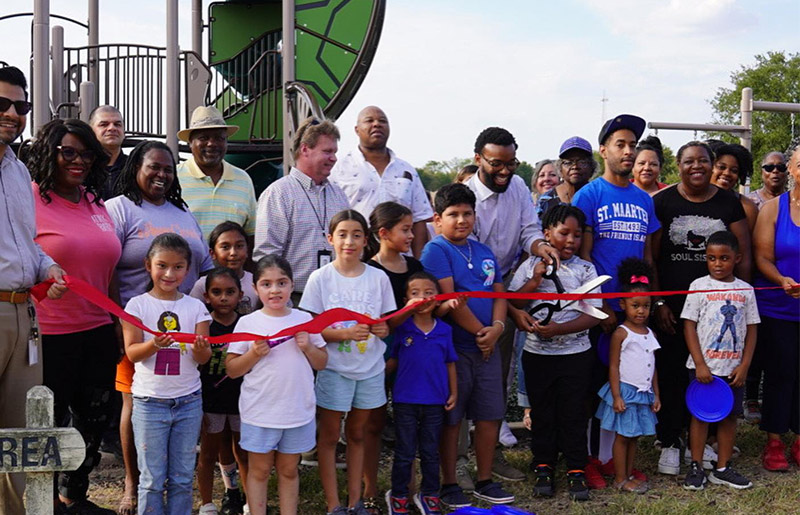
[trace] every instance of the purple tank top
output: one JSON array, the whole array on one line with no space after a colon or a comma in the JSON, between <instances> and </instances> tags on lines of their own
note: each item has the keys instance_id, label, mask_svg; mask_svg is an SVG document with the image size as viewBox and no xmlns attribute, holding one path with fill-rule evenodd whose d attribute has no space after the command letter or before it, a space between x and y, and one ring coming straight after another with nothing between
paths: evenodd
<instances>
[{"instance_id":1,"label":"purple tank top","mask_svg":"<svg viewBox=\"0 0 800 515\"><path fill-rule=\"evenodd\" d=\"M774 250L776 267L782 275L791 277L800 282L800 228L792 222L789 200L790 193L786 192L779 197L779 205L775 228L775 246ZM781 290L756 290L756 297L760 315L780 319L794 321L800 321L800 300L787 295ZM755 282L755 286L775 286L775 284L759 276Z\"/></svg>"}]
</instances>

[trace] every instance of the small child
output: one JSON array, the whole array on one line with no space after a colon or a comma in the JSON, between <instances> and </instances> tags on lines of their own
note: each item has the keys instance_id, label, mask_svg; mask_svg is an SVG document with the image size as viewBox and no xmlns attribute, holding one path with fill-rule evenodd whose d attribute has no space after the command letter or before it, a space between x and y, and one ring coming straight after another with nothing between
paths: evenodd
<instances>
[{"instance_id":1,"label":"small child","mask_svg":"<svg viewBox=\"0 0 800 515\"><path fill-rule=\"evenodd\" d=\"M563 453L567 463L569 496L576 500L587 500L589 496L585 475L587 460L587 444L585 404L589 394L594 356L588 336L588 330L598 324L599 320L577 309L577 304L573 304L555 313L547 325L540 322L543 316L538 313L523 349L522 358L527 393L532 413L531 428L531 442L536 478L533 494L548 497L554 496L554 471L559 451ZM557 271L558 277L566 291L572 291L597 277L594 265L578 257L585 219L583 212L574 206L564 204L551 207L541 220L545 238L558 252L561 264ZM541 292L554 293L558 290L552 280L543 278L547 265L538 257L530 257L518 268L509 286L510 290L522 293ZM533 304L525 300L511 300L516 307L530 309ZM602 302L589 299L588 304L599 307Z\"/></svg>"},{"instance_id":2,"label":"small child","mask_svg":"<svg viewBox=\"0 0 800 515\"><path fill-rule=\"evenodd\" d=\"M656 413L661 409L655 367L655 350L660 348L655 336L647 325L651 306L650 296L622 297L619 302L626 319L611 335L609 358L609 380L598 392L601 401L596 413L601 422L601 428L615 433L613 456L615 479L614 485L618 490L642 494L649 490L648 482L635 479L633 465L639 436L655 434ZM648 292L653 275L652 269L645 261L635 258L628 258L621 263L618 269L618 277L622 292Z\"/></svg>"},{"instance_id":3,"label":"small child","mask_svg":"<svg viewBox=\"0 0 800 515\"><path fill-rule=\"evenodd\" d=\"M242 380L227 377L225 365L227 344L212 345L212 358L200 368L202 387L204 422L201 434L200 453L197 469L197 483L201 500L200 515L217 514L217 508L212 502L213 470L219 456L226 491L222 503L222 512L234 508L240 513L243 504L236 475L241 475L242 483L246 482L247 454L239 448L240 420L238 405ZM220 265L205 276L204 298L207 305L211 307L210 336L218 336L233 333L240 316L236 309L240 304L243 296L238 272ZM230 465L221 458L232 454ZM226 432L232 433L232 441L224 437Z\"/></svg>"},{"instance_id":4,"label":"small child","mask_svg":"<svg viewBox=\"0 0 800 515\"><path fill-rule=\"evenodd\" d=\"M232 378L244 377L239 400L239 411L241 415L241 447L248 452L247 503L252 515L265 515L267 508L267 486L273 464L277 472L280 513L290 515L297 514L299 490L298 467L301 453L314 448L316 426L314 413L315 401L313 371L324 369L327 362L327 352L321 335L299 332L294 335L268 341L234 342L229 345L226 361L227 372ZM234 331L266 335L273 335L284 329L310 321L309 313L288 307L293 287L291 266L284 258L268 254L258 262L254 277L256 289L263 308L240 318Z\"/></svg>"},{"instance_id":5,"label":"small child","mask_svg":"<svg viewBox=\"0 0 800 515\"><path fill-rule=\"evenodd\" d=\"M473 495L477 498L495 504L512 503L515 497L504 490L501 485L492 481L492 463L500 425L505 413L500 352L494 347L505 327L507 301L500 299L470 298L467 303L453 310L449 317L453 327L453 342L458 355L456 367L459 379L456 406L446 413L442 439L442 472L443 478L440 496L442 504L452 509L469 506L470 502L456 482L456 466L459 426L465 416L475 422L475 449L477 457L477 481ZM443 293L458 291L505 291L494 254L486 245L468 238L472 233L475 220L475 194L463 184L455 183L443 186L436 192L434 222L442 234L426 244L421 257L424 268L436 278Z\"/></svg>"},{"instance_id":6,"label":"small child","mask_svg":"<svg viewBox=\"0 0 800 515\"><path fill-rule=\"evenodd\" d=\"M457 356L453 346L451 326L433 317L433 313L440 304L432 299L440 291L437 279L426 272L417 272L409 277L406 291L407 305L416 305L412 315L394 330L393 336L395 340L391 357L387 364L387 372L398 370L393 392L393 408L396 432L395 449L392 471L392 489L386 492L386 500L390 515L408 514L408 488L415 456L419 450L422 474L422 484L419 493L414 494L413 501L422 514L441 513L441 505L439 497L439 442L445 411L453 410L457 396L456 367Z\"/></svg>"},{"instance_id":7,"label":"small child","mask_svg":"<svg viewBox=\"0 0 800 515\"><path fill-rule=\"evenodd\" d=\"M694 293L688 295L681 316L684 321L684 333L690 356L686 363L691 380L696 378L700 383L710 383L714 375L729 382L734 394L733 410L717 425L718 457L716 467L709 473L708 480L715 484L722 484L737 489L750 488L753 483L732 468L729 463L734 447L737 418L742 412L743 388L756 344L757 326L760 321L754 293L750 285L734 276L735 266L742 258L736 236L728 231L717 231L706 240L706 258L709 274L692 282L689 290L747 289L728 293ZM690 427L690 444L692 461L683 486L689 490L702 490L707 479L702 466L703 453L708 434L708 424L692 416Z\"/></svg>"},{"instance_id":8,"label":"small child","mask_svg":"<svg viewBox=\"0 0 800 515\"><path fill-rule=\"evenodd\" d=\"M198 367L210 360L211 352L208 340L210 316L204 304L178 290L191 263L191 247L180 235L166 232L153 239L145 259L145 267L151 278L151 285L146 293L131 298L124 310L138 319L147 327L161 331L159 335L147 333L127 322L122 322L126 354L135 367L132 386L133 402L132 420L140 475L138 490L139 513L192 513L192 482L202 417L201 382ZM197 335L193 344L179 344L170 336L169 332L189 332Z\"/></svg>"}]
</instances>

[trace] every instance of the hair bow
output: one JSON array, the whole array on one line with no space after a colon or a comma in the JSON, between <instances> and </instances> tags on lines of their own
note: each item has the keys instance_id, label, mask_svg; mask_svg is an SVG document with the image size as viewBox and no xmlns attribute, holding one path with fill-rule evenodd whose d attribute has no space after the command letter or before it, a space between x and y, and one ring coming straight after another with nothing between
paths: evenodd
<instances>
[{"instance_id":1,"label":"hair bow","mask_svg":"<svg viewBox=\"0 0 800 515\"><path fill-rule=\"evenodd\" d=\"M630 282L631 284L636 283L638 283L649 284L649 280L647 276L641 275L643 276L637 276L635 275L631 277Z\"/></svg>"}]
</instances>

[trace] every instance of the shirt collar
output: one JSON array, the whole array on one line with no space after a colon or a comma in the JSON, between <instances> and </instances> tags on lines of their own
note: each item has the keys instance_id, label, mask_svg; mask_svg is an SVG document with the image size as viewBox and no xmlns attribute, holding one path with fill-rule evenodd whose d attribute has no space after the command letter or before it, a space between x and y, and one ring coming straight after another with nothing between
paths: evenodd
<instances>
[{"instance_id":1,"label":"shirt collar","mask_svg":"<svg viewBox=\"0 0 800 515\"><path fill-rule=\"evenodd\" d=\"M309 176L298 169L292 165L289 175L293 177L298 180L304 189L309 190L313 189L315 187L324 187L330 182L326 178L321 184L317 185Z\"/></svg>"},{"instance_id":2,"label":"shirt collar","mask_svg":"<svg viewBox=\"0 0 800 515\"><path fill-rule=\"evenodd\" d=\"M194 157L190 157L185 163L190 176L191 176L197 179L201 179L208 177L199 167L195 161ZM232 180L234 177L232 167L230 164L223 160L222 162L223 168L223 172L219 181L226 180Z\"/></svg>"},{"instance_id":3,"label":"shirt collar","mask_svg":"<svg viewBox=\"0 0 800 515\"><path fill-rule=\"evenodd\" d=\"M469 179L468 183L471 183L472 189L475 191L477 199L483 202L494 195L498 195L498 193L493 191L486 186L479 178L477 172Z\"/></svg>"},{"instance_id":4,"label":"shirt collar","mask_svg":"<svg viewBox=\"0 0 800 515\"><path fill-rule=\"evenodd\" d=\"M367 162L364 155L359 146L357 146L355 150L351 153L357 162L362 165ZM389 161L389 166L395 159L395 153L391 149L387 147L387 151L389 155L390 160Z\"/></svg>"},{"instance_id":5,"label":"shirt collar","mask_svg":"<svg viewBox=\"0 0 800 515\"><path fill-rule=\"evenodd\" d=\"M10 145L7 145L7 147L4 155L2 159L0 159L0 165L5 164L5 160L6 156L11 158L10 162L13 161L18 161L18 160Z\"/></svg>"}]
</instances>

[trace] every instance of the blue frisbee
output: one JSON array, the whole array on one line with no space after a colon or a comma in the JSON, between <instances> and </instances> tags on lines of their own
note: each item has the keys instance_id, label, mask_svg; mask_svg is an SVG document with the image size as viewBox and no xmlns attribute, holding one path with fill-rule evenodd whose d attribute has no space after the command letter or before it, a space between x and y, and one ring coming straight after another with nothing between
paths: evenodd
<instances>
[{"instance_id":1,"label":"blue frisbee","mask_svg":"<svg viewBox=\"0 0 800 515\"><path fill-rule=\"evenodd\" d=\"M525 511L521 509L512 506L506 505L496 505L491 508L492 515L535 515L534 512Z\"/></svg>"},{"instance_id":2,"label":"blue frisbee","mask_svg":"<svg viewBox=\"0 0 800 515\"><path fill-rule=\"evenodd\" d=\"M687 389L685 398L687 406L693 416L702 421L710 423L719 422L729 415L733 407L734 397L733 393L729 385L722 379L714 376L712 382L707 384L699 382L696 379L692 381Z\"/></svg>"},{"instance_id":3,"label":"blue frisbee","mask_svg":"<svg viewBox=\"0 0 800 515\"><path fill-rule=\"evenodd\" d=\"M484 509L470 506L460 508L452 513L452 515L491 515L492 512L488 509Z\"/></svg>"},{"instance_id":4,"label":"blue frisbee","mask_svg":"<svg viewBox=\"0 0 800 515\"><path fill-rule=\"evenodd\" d=\"M608 368L610 361L610 352L611 334L603 332L599 337L597 343L596 351L599 358L602 363Z\"/></svg>"}]
</instances>

